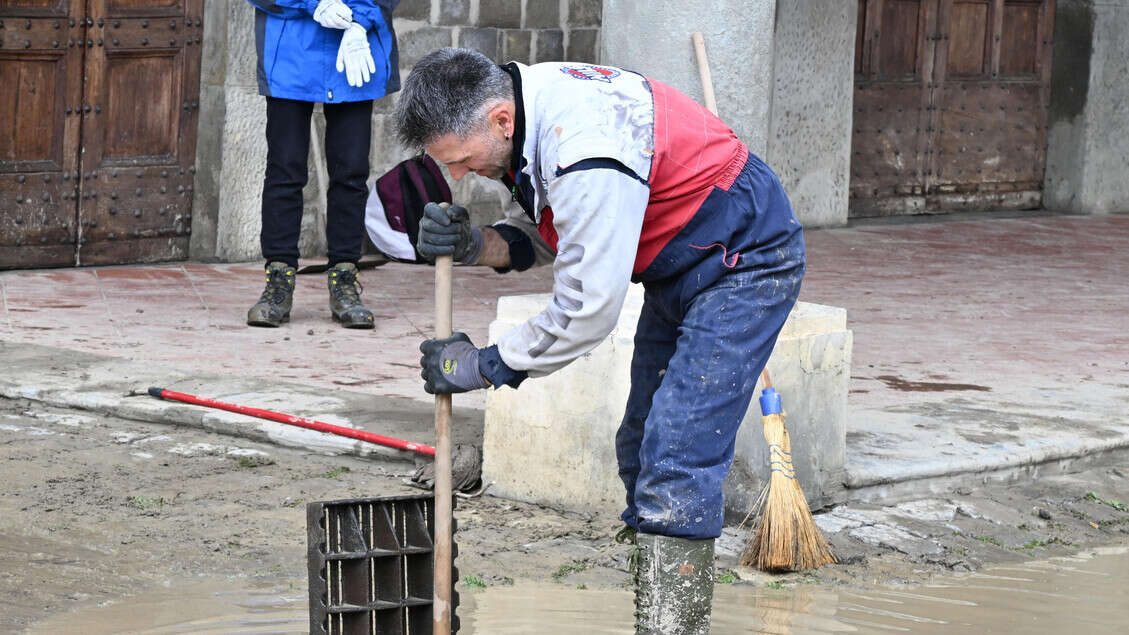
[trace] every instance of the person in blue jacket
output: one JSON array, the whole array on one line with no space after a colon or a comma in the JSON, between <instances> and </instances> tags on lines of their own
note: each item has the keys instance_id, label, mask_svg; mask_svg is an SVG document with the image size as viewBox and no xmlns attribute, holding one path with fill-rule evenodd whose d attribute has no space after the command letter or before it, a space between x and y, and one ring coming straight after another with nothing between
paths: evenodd
<instances>
[{"instance_id":1,"label":"person in blue jacket","mask_svg":"<svg viewBox=\"0 0 1129 635\"><path fill-rule=\"evenodd\" d=\"M356 266L362 251L371 131L372 101L399 90L398 53L391 14L400 0L248 0L255 8L256 74L260 93L266 97L267 113L266 134L268 149L262 197L261 250L266 263L266 286L258 302L248 311L247 324L274 328L289 320L299 254L298 245L303 209L303 189L307 182L311 116L315 103L322 103L326 122L325 157L329 179L326 227L330 308L333 319L348 328L373 328L373 314L362 304Z\"/></svg>"}]
</instances>

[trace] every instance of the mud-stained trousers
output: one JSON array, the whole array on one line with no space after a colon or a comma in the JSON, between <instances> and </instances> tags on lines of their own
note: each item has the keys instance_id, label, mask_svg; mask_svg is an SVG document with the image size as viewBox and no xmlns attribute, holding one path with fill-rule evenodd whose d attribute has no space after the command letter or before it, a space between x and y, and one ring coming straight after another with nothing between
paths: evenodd
<instances>
[{"instance_id":1,"label":"mud-stained trousers","mask_svg":"<svg viewBox=\"0 0 1129 635\"><path fill-rule=\"evenodd\" d=\"M702 275L702 267L693 268L672 280L644 282L645 298L637 328L631 372L631 387L624 418L615 439L620 473L626 488L625 523L644 533L692 539L713 539L721 534L724 512L722 485L732 463L737 430L747 410L760 373L766 363L782 327L799 294L805 259L802 234L781 191L776 194L787 209L752 211L751 215L778 214L768 225L794 225L769 246L750 243L746 251L714 249L724 266L721 276ZM703 277L714 280L698 289L694 283Z\"/></svg>"}]
</instances>

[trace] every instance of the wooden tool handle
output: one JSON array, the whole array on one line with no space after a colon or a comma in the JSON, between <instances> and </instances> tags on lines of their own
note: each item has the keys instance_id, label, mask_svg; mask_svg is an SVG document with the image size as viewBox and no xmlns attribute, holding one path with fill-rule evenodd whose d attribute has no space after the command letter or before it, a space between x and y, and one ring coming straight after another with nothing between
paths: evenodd
<instances>
[{"instance_id":1,"label":"wooden tool handle","mask_svg":"<svg viewBox=\"0 0 1129 635\"><path fill-rule=\"evenodd\" d=\"M703 91L703 104L712 114L717 115L718 111L705 47L704 38L701 32L696 32L692 34L692 39L695 50L699 73Z\"/></svg>"},{"instance_id":2,"label":"wooden tool handle","mask_svg":"<svg viewBox=\"0 0 1129 635\"><path fill-rule=\"evenodd\" d=\"M434 483L435 517L435 540L433 556L433 635L450 635L452 620L453 573L452 468L451 417L452 400L450 394L436 394L435 399L435 476ZM452 334L452 296L453 258L449 256L437 256L435 266L436 331L436 338L446 338Z\"/></svg>"}]
</instances>

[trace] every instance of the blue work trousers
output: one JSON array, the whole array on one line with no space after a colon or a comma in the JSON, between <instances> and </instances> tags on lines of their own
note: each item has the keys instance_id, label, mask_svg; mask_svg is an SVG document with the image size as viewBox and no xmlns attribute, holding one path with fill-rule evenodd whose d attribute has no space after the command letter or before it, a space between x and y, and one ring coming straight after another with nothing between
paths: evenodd
<instances>
[{"instance_id":1,"label":"blue work trousers","mask_svg":"<svg viewBox=\"0 0 1129 635\"><path fill-rule=\"evenodd\" d=\"M626 488L625 523L645 533L695 539L715 538L721 534L724 508L722 485L732 463L737 430L749 406L759 374L765 365L783 325L798 296L805 265L802 233L798 231L765 253L748 254L750 266L741 266L747 255L741 254L730 271L696 292L688 292L690 271L671 281L645 282L645 300L638 323L631 372L631 388L625 414L616 438L619 471Z\"/></svg>"}]
</instances>

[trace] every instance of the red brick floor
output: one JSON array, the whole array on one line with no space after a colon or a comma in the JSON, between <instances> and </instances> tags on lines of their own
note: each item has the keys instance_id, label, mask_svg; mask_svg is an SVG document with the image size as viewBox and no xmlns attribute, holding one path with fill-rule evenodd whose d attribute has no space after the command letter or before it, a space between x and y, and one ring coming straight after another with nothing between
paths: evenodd
<instances>
[{"instance_id":1,"label":"red brick floor","mask_svg":"<svg viewBox=\"0 0 1129 635\"><path fill-rule=\"evenodd\" d=\"M801 300L845 307L854 337L851 408L881 408L924 397L939 384L970 384L1021 397L1044 386L1093 381L1129 389L1129 215L1098 217L1031 215L1015 218L980 216L974 219L868 225L806 232L809 265ZM324 273L299 276L292 321L278 330L245 327L245 313L262 289L261 264L175 264L0 272L0 338L171 364L189 369L285 379L315 385L429 400L418 377L418 342L433 331L433 269L392 263L363 273L364 299L377 317L373 331L346 331L330 321ZM500 276L482 267L456 269L455 326L483 345L498 296L549 291L550 269Z\"/></svg>"}]
</instances>

